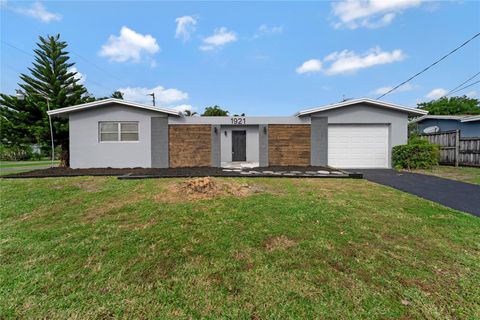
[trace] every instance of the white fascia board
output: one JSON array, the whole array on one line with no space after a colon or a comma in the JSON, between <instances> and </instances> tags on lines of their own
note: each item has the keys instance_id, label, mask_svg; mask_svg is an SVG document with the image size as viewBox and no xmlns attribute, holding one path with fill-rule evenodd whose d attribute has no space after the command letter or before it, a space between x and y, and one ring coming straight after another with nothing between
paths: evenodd
<instances>
[{"instance_id":1,"label":"white fascia board","mask_svg":"<svg viewBox=\"0 0 480 320\"><path fill-rule=\"evenodd\" d=\"M469 116L462 119L461 122L467 122L480 121L480 115L475 115L477 116Z\"/></svg>"},{"instance_id":2,"label":"white fascia board","mask_svg":"<svg viewBox=\"0 0 480 320\"><path fill-rule=\"evenodd\" d=\"M310 114L329 110L343 107L347 107L353 105L361 103L367 103L396 110L407 112L412 114L425 115L429 112L421 109L416 109L395 104L382 101L365 98L360 99L355 99L342 102L338 103L310 109L300 111L295 115L298 116L308 115Z\"/></svg>"},{"instance_id":3,"label":"white fascia board","mask_svg":"<svg viewBox=\"0 0 480 320\"><path fill-rule=\"evenodd\" d=\"M90 108L105 105L111 103L116 103L122 105L134 107L147 110L163 113L179 116L181 116L181 112L174 110L170 109L151 106L146 105L124 100L112 98L100 100L88 103L81 104L63 108L47 111L47 115L59 115L67 113L79 111Z\"/></svg>"},{"instance_id":4,"label":"white fascia board","mask_svg":"<svg viewBox=\"0 0 480 320\"><path fill-rule=\"evenodd\" d=\"M426 115L414 119L409 123L414 123L429 119L436 120L455 120L463 122L473 121L480 120L480 115L478 116L455 115L454 115ZM473 120L468 120L471 119Z\"/></svg>"}]
</instances>

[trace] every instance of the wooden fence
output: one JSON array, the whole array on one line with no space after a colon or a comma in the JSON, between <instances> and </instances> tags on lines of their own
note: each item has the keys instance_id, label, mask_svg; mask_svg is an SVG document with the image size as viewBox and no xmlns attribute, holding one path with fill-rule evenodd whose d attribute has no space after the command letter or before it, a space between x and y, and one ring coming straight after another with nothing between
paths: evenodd
<instances>
[{"instance_id":1,"label":"wooden fence","mask_svg":"<svg viewBox=\"0 0 480 320\"><path fill-rule=\"evenodd\" d=\"M431 143L436 144L440 146L440 157L439 162L442 164L470 166L480 166L480 137L464 138L460 137L460 130L455 130L453 131L448 131L421 135Z\"/></svg>"}]
</instances>

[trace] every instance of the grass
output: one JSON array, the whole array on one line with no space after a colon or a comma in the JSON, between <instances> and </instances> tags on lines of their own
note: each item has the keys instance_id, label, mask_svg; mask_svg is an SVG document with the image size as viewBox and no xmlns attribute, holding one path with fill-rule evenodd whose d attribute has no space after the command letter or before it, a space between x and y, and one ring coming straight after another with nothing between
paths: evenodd
<instances>
[{"instance_id":1,"label":"grass","mask_svg":"<svg viewBox=\"0 0 480 320\"><path fill-rule=\"evenodd\" d=\"M25 170L25 168L33 167L31 168L46 166L50 166L51 164L51 160L42 160L38 161L1 161L0 166L0 176L3 176L11 174L31 171L36 169L31 169ZM54 161L55 166L59 165L60 161ZM7 169L11 169L13 168L18 168L18 170L4 170Z\"/></svg>"},{"instance_id":2,"label":"grass","mask_svg":"<svg viewBox=\"0 0 480 320\"><path fill-rule=\"evenodd\" d=\"M43 166L47 166L51 165L51 160L42 160L38 161L1 161L0 166L0 168L9 168L24 167ZM61 161L54 161L54 165L58 165Z\"/></svg>"},{"instance_id":3,"label":"grass","mask_svg":"<svg viewBox=\"0 0 480 320\"><path fill-rule=\"evenodd\" d=\"M431 169L423 170L414 170L414 172L438 176L444 178L456 180L480 185L480 167L466 167L444 166L436 166Z\"/></svg>"},{"instance_id":4,"label":"grass","mask_svg":"<svg viewBox=\"0 0 480 320\"><path fill-rule=\"evenodd\" d=\"M0 318L98 319L102 318L212 318L277 319L281 318L372 319L388 318L473 319L480 317L480 219L392 189L361 180L240 178L215 181L240 185L248 184L253 192L230 196L224 192L215 197L195 198L179 189L183 179L121 180L109 177L79 177L38 179L0 180L1 204L0 215Z\"/></svg>"},{"instance_id":5,"label":"grass","mask_svg":"<svg viewBox=\"0 0 480 320\"><path fill-rule=\"evenodd\" d=\"M28 172L33 170L34 169L30 170L21 170L23 169L16 170L2 171L0 167L0 176L3 176L16 173Z\"/></svg>"}]
</instances>

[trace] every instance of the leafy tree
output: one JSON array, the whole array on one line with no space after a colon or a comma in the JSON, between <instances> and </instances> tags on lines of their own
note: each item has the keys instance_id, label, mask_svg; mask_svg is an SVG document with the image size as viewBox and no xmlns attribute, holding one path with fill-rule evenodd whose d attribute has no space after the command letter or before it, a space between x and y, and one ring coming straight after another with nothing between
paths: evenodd
<instances>
[{"instance_id":1,"label":"leafy tree","mask_svg":"<svg viewBox=\"0 0 480 320\"><path fill-rule=\"evenodd\" d=\"M480 100L466 97L468 96L463 96L461 97L454 97L448 98L446 97L428 102L420 103L418 105L419 108L428 111L430 115L462 115L460 114L473 115L480 114Z\"/></svg>"},{"instance_id":2,"label":"leafy tree","mask_svg":"<svg viewBox=\"0 0 480 320\"><path fill-rule=\"evenodd\" d=\"M217 105L213 105L215 106L206 107L204 113L203 112L202 116L228 116L229 112L223 109Z\"/></svg>"},{"instance_id":3,"label":"leafy tree","mask_svg":"<svg viewBox=\"0 0 480 320\"><path fill-rule=\"evenodd\" d=\"M190 110L184 110L183 113L185 116L193 116L197 115L197 112L193 112Z\"/></svg>"},{"instance_id":4,"label":"leafy tree","mask_svg":"<svg viewBox=\"0 0 480 320\"><path fill-rule=\"evenodd\" d=\"M122 92L118 91L114 91L110 96L108 96L97 98L93 98L92 102L93 101L96 101L108 99L112 98L119 99L123 100L124 98L123 99L124 94ZM88 102L90 102L89 100Z\"/></svg>"},{"instance_id":5,"label":"leafy tree","mask_svg":"<svg viewBox=\"0 0 480 320\"><path fill-rule=\"evenodd\" d=\"M111 98L114 98L123 100L124 98L124 94L122 92L118 91L114 91L111 95Z\"/></svg>"},{"instance_id":6,"label":"leafy tree","mask_svg":"<svg viewBox=\"0 0 480 320\"><path fill-rule=\"evenodd\" d=\"M74 64L69 61L66 42L60 40L60 34L54 36L40 37L37 47L34 51L35 55L33 65L29 70L31 74L21 74L19 78L23 81L19 85L25 94L24 100L5 94L0 94L0 119L2 128L0 136L2 144L10 145L29 144L35 143L44 146L48 146L50 141L50 132L47 111L49 106L51 110L70 106L89 101L86 88L78 83L78 79L75 79L76 72L68 71ZM56 146L62 146L62 161L64 165L68 165L68 147L69 143L68 126L68 120L61 118L52 118L54 141Z\"/></svg>"},{"instance_id":7,"label":"leafy tree","mask_svg":"<svg viewBox=\"0 0 480 320\"><path fill-rule=\"evenodd\" d=\"M241 117L239 116L244 117L245 117L245 113L241 113L243 114L238 115L240 114L234 114L234 117Z\"/></svg>"}]
</instances>

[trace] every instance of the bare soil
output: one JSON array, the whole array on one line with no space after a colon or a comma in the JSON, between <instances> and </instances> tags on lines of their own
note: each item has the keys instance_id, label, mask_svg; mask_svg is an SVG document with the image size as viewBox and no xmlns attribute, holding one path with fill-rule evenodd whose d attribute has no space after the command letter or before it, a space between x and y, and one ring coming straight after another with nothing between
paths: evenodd
<instances>
[{"instance_id":1,"label":"bare soil","mask_svg":"<svg viewBox=\"0 0 480 320\"><path fill-rule=\"evenodd\" d=\"M102 176L135 177L143 178L154 177L205 177L209 176L220 177L231 177L246 176L237 171L223 171L223 168L207 167L181 168L102 168L74 169L66 167L55 167L53 168L48 168L12 174L2 177L5 178L32 178L55 177L86 176ZM255 170L263 173L259 176L274 176L271 174L262 172L267 171L297 171L302 172L323 170L328 171L332 169L319 166L286 166L284 167L266 167L250 169L244 169L244 171Z\"/></svg>"},{"instance_id":2,"label":"bare soil","mask_svg":"<svg viewBox=\"0 0 480 320\"><path fill-rule=\"evenodd\" d=\"M257 193L265 191L258 186L246 183L240 183L237 181L230 181L209 177L200 177L178 182L172 182L167 188L167 192L161 192L155 196L155 200L162 202L194 201L214 198L218 196L226 196L245 197L255 193Z\"/></svg>"}]
</instances>

